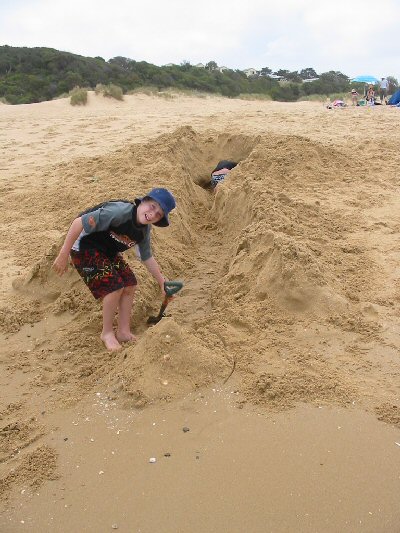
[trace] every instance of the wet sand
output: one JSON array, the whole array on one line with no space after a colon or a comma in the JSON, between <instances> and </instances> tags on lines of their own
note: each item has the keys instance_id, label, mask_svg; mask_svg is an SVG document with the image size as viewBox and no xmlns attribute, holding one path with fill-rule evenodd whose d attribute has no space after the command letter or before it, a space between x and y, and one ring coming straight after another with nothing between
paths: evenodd
<instances>
[{"instance_id":1,"label":"wet sand","mask_svg":"<svg viewBox=\"0 0 400 533\"><path fill-rule=\"evenodd\" d=\"M60 478L34 491L28 487L21 491L18 507L5 513L3 520L7 531L111 531L115 525L122 531L154 532L199 531L265 532L282 531L395 531L400 519L398 500L399 477L394 465L398 463L398 429L383 427L374 417L355 409L347 410L328 407L314 408L301 406L289 413L272 415L249 408L236 409L236 394L229 389L205 389L173 404L137 412L120 411L103 393L95 393L76 409L69 411L63 422L63 428L54 430L46 441L56 449L61 460L59 467Z\"/></svg>"}]
</instances>

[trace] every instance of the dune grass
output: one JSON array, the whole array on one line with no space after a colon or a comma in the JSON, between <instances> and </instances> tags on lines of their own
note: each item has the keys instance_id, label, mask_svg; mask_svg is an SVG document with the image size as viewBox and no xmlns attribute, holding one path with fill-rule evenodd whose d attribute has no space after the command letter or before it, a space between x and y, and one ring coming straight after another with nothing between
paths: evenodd
<instances>
[{"instance_id":1,"label":"dune grass","mask_svg":"<svg viewBox=\"0 0 400 533\"><path fill-rule=\"evenodd\" d=\"M272 101L271 95L267 94L247 93L242 93L236 97L237 99L246 100L257 100L268 101Z\"/></svg>"},{"instance_id":2,"label":"dune grass","mask_svg":"<svg viewBox=\"0 0 400 533\"><path fill-rule=\"evenodd\" d=\"M168 100L173 99L179 96L187 96L199 98L207 98L207 93L195 90L190 89L174 88L167 88L159 90L156 86L152 86L141 86L127 92L127 94L131 95L140 94L144 94L148 96L163 98Z\"/></svg>"},{"instance_id":3,"label":"dune grass","mask_svg":"<svg viewBox=\"0 0 400 533\"><path fill-rule=\"evenodd\" d=\"M97 95L101 94L105 97L112 98L122 101L123 99L123 92L122 88L116 85L112 84L106 84L108 85L101 84L97 84L95 90L95 94Z\"/></svg>"},{"instance_id":4,"label":"dune grass","mask_svg":"<svg viewBox=\"0 0 400 533\"><path fill-rule=\"evenodd\" d=\"M73 88L69 93L70 97L70 104L73 105L86 105L88 100L88 93L87 89L82 88L78 87Z\"/></svg>"}]
</instances>

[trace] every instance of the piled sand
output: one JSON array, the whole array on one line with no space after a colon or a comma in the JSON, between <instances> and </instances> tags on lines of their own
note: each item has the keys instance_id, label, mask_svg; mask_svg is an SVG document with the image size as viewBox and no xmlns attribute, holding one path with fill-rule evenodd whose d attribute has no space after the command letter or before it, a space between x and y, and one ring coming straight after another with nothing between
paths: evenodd
<instances>
[{"instance_id":1,"label":"piled sand","mask_svg":"<svg viewBox=\"0 0 400 533\"><path fill-rule=\"evenodd\" d=\"M100 385L106 387L112 399L128 410L168 402L211 383L222 383L231 375L241 396L238 407L249 401L270 411L286 409L300 403L360 406L383 421L400 426L399 310L400 306L399 256L400 207L398 110L389 108L328 110L314 103L283 104L222 99L178 97L169 99L133 95L118 103L91 95L87 108L73 108L64 100L18 107L0 106L1 135L0 198L2 213L0 291L1 372L0 423L0 497L7 498L25 476L35 485L56 475L56 456L41 440L52 429L37 419L37 412L52 412L76 404ZM50 268L70 223L80 210L109 198L134 198L155 186L167 187L176 195L178 206L169 229L153 229L153 252L168 277L185 281L185 287L167 310L171 316L148 330L145 319L158 311L161 299L153 282L131 253L126 254L141 282L132 322L140 341L116 354L107 353L99 339L102 311L72 269L60 280ZM215 196L207 187L210 170L222 157L240 161Z\"/></svg>"}]
</instances>

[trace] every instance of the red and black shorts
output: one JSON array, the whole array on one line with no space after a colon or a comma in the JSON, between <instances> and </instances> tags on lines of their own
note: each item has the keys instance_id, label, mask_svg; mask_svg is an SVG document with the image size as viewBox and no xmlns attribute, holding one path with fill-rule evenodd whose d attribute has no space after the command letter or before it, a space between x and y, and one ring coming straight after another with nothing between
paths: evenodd
<instances>
[{"instance_id":1,"label":"red and black shorts","mask_svg":"<svg viewBox=\"0 0 400 533\"><path fill-rule=\"evenodd\" d=\"M103 253L93 249L86 250L78 252L71 250L70 254L72 262L85 283L88 287L96 299L102 298L108 294L115 291L128 286L137 286L137 281L135 275L119 253L115 258L111 259Z\"/></svg>"}]
</instances>

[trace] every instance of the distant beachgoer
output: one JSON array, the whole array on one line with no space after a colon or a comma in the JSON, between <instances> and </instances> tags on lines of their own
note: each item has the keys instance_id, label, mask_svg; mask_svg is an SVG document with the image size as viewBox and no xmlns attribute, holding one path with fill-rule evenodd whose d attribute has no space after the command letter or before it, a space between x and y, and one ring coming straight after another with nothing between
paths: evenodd
<instances>
[{"instance_id":1,"label":"distant beachgoer","mask_svg":"<svg viewBox=\"0 0 400 533\"><path fill-rule=\"evenodd\" d=\"M169 225L168 215L175 206L175 199L167 189L154 188L143 198L137 198L132 202L125 200L112 200L95 206L83 212L73 221L67 234L63 245L53 265L54 270L61 276L67 269L69 257L95 299L103 299L103 325L101 339L109 351L121 349L121 343L137 340L130 328L130 317L137 281L135 275L120 253L136 245L140 259L157 282L164 294L165 278L151 252L150 225L165 227ZM113 320L118 311L118 330L114 333Z\"/></svg>"},{"instance_id":2,"label":"distant beachgoer","mask_svg":"<svg viewBox=\"0 0 400 533\"><path fill-rule=\"evenodd\" d=\"M367 92L366 98L369 105L374 105L375 101L375 92L373 86L374 85L370 85Z\"/></svg>"},{"instance_id":3,"label":"distant beachgoer","mask_svg":"<svg viewBox=\"0 0 400 533\"><path fill-rule=\"evenodd\" d=\"M237 166L236 162L228 160L220 160L214 170L211 173L211 187L215 190L220 183L222 183L230 170Z\"/></svg>"},{"instance_id":4,"label":"distant beachgoer","mask_svg":"<svg viewBox=\"0 0 400 533\"><path fill-rule=\"evenodd\" d=\"M357 89L352 89L350 95L351 93L351 99L353 107L358 105L358 101L359 93L355 90Z\"/></svg>"},{"instance_id":5,"label":"distant beachgoer","mask_svg":"<svg viewBox=\"0 0 400 533\"><path fill-rule=\"evenodd\" d=\"M346 103L342 100L338 99L335 99L334 101L330 103L330 102L326 105L327 109L339 108L343 108L346 107Z\"/></svg>"},{"instance_id":6,"label":"distant beachgoer","mask_svg":"<svg viewBox=\"0 0 400 533\"><path fill-rule=\"evenodd\" d=\"M381 102L382 105L384 103L387 104L387 99L389 87L389 81L384 77L382 77L380 82L379 85L379 94Z\"/></svg>"}]
</instances>

